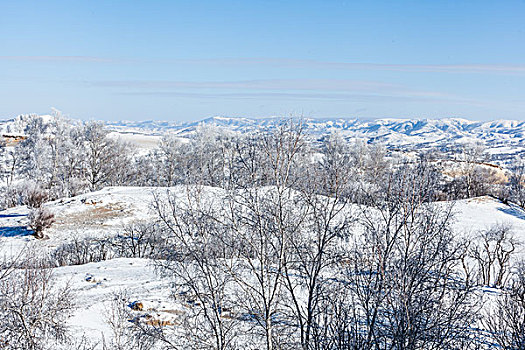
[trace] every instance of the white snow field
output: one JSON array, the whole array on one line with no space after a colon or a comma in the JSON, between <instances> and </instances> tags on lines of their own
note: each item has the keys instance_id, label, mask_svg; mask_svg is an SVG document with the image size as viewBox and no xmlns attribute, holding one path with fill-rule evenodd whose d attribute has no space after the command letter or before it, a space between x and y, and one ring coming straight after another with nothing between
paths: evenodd
<instances>
[{"instance_id":1,"label":"white snow field","mask_svg":"<svg viewBox=\"0 0 525 350\"><path fill-rule=\"evenodd\" d=\"M55 275L60 283L69 283L76 296L76 309L68 322L75 336L87 335L92 339L100 339L111 331L106 321L115 293L124 293L128 301L141 303L140 310L133 311L138 315L148 314L150 319L165 325L177 324L177 318L183 315L188 305L181 301L176 301L170 297L170 286L169 281L156 274L152 261L146 259L130 258L118 258L109 260L81 265L54 268ZM125 224L137 220L153 219L155 215L150 206L155 194L166 194L166 188L110 187L100 191L47 203L47 207L56 214L57 221L46 233L50 239L36 240L26 228L28 210L24 207L16 207L0 212L0 244L3 254L14 254L29 246L35 249L51 250L74 237L101 237L110 234L117 234ZM525 212L514 205L506 205L490 197L479 197L470 199L455 201L453 208L455 214L454 231L466 238L475 231L485 229L494 224L511 224L517 237L525 243ZM205 188L208 195L216 200L215 205L220 205L222 190L215 188ZM174 187L169 190L183 198L185 193L185 187ZM523 256L525 252L522 250L518 253Z\"/></svg>"}]
</instances>

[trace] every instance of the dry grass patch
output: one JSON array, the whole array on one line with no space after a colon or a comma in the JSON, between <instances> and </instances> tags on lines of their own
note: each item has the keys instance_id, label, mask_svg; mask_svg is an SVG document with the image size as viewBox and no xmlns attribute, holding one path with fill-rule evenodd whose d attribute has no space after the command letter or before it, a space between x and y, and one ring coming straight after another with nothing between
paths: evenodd
<instances>
[{"instance_id":1,"label":"dry grass patch","mask_svg":"<svg viewBox=\"0 0 525 350\"><path fill-rule=\"evenodd\" d=\"M84 226L92 226L90 225L103 226L108 220L130 216L133 212L122 204L118 203L109 204L100 206L91 206L86 210L81 211L81 212L64 215L57 215L55 224L61 226L73 226L78 227L79 225Z\"/></svg>"}]
</instances>

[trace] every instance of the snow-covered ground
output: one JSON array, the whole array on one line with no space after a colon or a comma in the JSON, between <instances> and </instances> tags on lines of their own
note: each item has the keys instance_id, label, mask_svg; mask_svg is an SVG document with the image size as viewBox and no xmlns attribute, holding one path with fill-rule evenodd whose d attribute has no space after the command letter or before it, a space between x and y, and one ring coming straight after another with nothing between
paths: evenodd
<instances>
[{"instance_id":1,"label":"snow-covered ground","mask_svg":"<svg viewBox=\"0 0 525 350\"><path fill-rule=\"evenodd\" d=\"M137 316L147 314L151 315L157 321L173 322L182 306L171 302L169 281L158 276L155 272L151 260L136 258L118 258L100 262L81 265L59 267L54 269L58 283L69 283L76 298L76 306L72 316L68 321L74 334L80 335L84 334L88 335L93 339L101 338L104 333L106 338L112 332L107 322L111 314L114 299L119 296L125 298L124 302L133 302L142 303L142 310L136 312Z\"/></svg>"},{"instance_id":2,"label":"snow-covered ground","mask_svg":"<svg viewBox=\"0 0 525 350\"><path fill-rule=\"evenodd\" d=\"M518 239L525 242L525 211L513 204L508 205L504 204L500 201L488 196L474 198L456 201L452 210L455 212L455 221L453 225L454 229L457 233L467 235L480 230L484 230L495 224L507 224L511 225Z\"/></svg>"},{"instance_id":3,"label":"snow-covered ground","mask_svg":"<svg viewBox=\"0 0 525 350\"><path fill-rule=\"evenodd\" d=\"M90 237L100 237L112 233L117 233L127 224L134 221L154 219L156 215L152 207L152 203L155 195L165 196L167 191L183 198L186 190L185 186L171 188L139 187L108 187L96 192L88 193L71 198L50 202L45 205L55 214L56 221L46 233L50 238L46 240L37 240L32 237L27 227L27 217L28 211L25 206L11 208L0 212L0 240L5 246L14 245L22 245L31 242L47 247L54 247L67 240L72 234ZM508 224L512 226L518 238L525 243L525 211L513 204L507 205L491 197L486 196L468 199L453 202L454 222L453 227L458 234L467 235L477 231L486 229L495 224ZM221 189L208 187L204 189L215 199L216 204L220 205Z\"/></svg>"},{"instance_id":4,"label":"snow-covered ground","mask_svg":"<svg viewBox=\"0 0 525 350\"><path fill-rule=\"evenodd\" d=\"M146 259L130 258L115 259L82 265L59 267L55 268L55 275L61 283L69 282L76 296L76 308L69 322L75 335L88 334L91 338L98 339L104 333L109 335L110 329L105 321L108 317L112 301L119 293L123 293L129 302L135 301L141 304L140 310L132 311L138 315L147 316L151 320L174 325L189 306L170 297L169 281L156 274L152 261ZM90 237L104 236L118 233L126 223L136 220L147 220L156 217L150 207L155 193L163 195L167 189L130 187L110 187L103 190L45 204L56 214L57 222L46 233L50 238L45 240L36 240L26 228L28 210L24 207L16 207L0 212L0 242L4 254L13 254L26 247L31 246L35 249L51 249L55 248L75 235ZM457 201L452 205L455 216L453 227L456 233L466 238L476 231L486 229L495 224L512 224L516 237L525 243L525 212L514 205L507 205L490 197L481 197ZM220 199L220 189L206 188L212 197L216 196ZM185 192L185 187L177 187L169 190L182 196ZM522 248L520 255L525 253Z\"/></svg>"}]
</instances>

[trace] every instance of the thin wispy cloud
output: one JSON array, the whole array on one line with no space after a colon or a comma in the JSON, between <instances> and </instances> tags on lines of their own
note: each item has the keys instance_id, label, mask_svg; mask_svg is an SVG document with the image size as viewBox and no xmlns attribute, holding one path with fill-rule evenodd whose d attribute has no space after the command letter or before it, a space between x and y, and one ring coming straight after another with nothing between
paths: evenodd
<instances>
[{"instance_id":1,"label":"thin wispy cloud","mask_svg":"<svg viewBox=\"0 0 525 350\"><path fill-rule=\"evenodd\" d=\"M108 58L92 56L0 56L0 61L36 62L60 63L64 62L83 63L87 62L90 63L114 63L122 61L119 59Z\"/></svg>"},{"instance_id":2,"label":"thin wispy cloud","mask_svg":"<svg viewBox=\"0 0 525 350\"><path fill-rule=\"evenodd\" d=\"M403 101L408 102L443 102L468 105L481 107L485 105L483 102L471 99L451 96L441 96L423 93L405 94L370 94L348 93L312 92L242 92L220 93L196 92L170 91L133 91L131 92L117 92L116 95L133 96L160 97L179 98L212 99L254 100L299 100L334 101L357 102L386 102L390 101L395 102Z\"/></svg>"},{"instance_id":3,"label":"thin wispy cloud","mask_svg":"<svg viewBox=\"0 0 525 350\"><path fill-rule=\"evenodd\" d=\"M198 94L191 93L187 96L216 97L220 96L224 97L235 96L251 98L252 96L286 98L343 99L351 95L362 94L381 96L422 98L431 99L453 100L459 98L450 94L439 92L412 89L402 85L373 81L348 80L338 79L269 79L267 80L225 81L205 81L201 82L132 80L128 81L104 81L86 82L89 86L111 88L120 88L129 90L120 92L141 95L170 95L187 93L179 90L204 90ZM207 90L218 91L206 96ZM303 91L315 91L315 93L304 93ZM249 94L243 93L247 90L252 90ZM254 93L254 91L266 91L263 93Z\"/></svg>"},{"instance_id":4,"label":"thin wispy cloud","mask_svg":"<svg viewBox=\"0 0 525 350\"><path fill-rule=\"evenodd\" d=\"M324 69L349 70L386 71L453 73L494 74L525 74L525 64L480 64L476 63L454 64L416 64L406 63L402 64L355 62L344 62L302 59L295 59L264 57L258 58L230 58L162 59L152 59L148 60L133 58L115 58L91 56L0 56L0 61L40 62L105 63L119 63L126 62L141 65L172 65L176 64L183 65L209 65L230 66L245 65L254 66L308 68Z\"/></svg>"},{"instance_id":5,"label":"thin wispy cloud","mask_svg":"<svg viewBox=\"0 0 525 350\"><path fill-rule=\"evenodd\" d=\"M257 80L227 81L174 81L152 80L132 80L110 81L102 81L86 82L86 84L98 87L116 87L127 88L150 89L173 89L177 88L198 89L248 89L271 90L320 90L345 91L395 89L401 89L401 85L374 81L347 80L341 79L261 79Z\"/></svg>"},{"instance_id":6,"label":"thin wispy cloud","mask_svg":"<svg viewBox=\"0 0 525 350\"><path fill-rule=\"evenodd\" d=\"M409 63L403 64L377 63L355 62L343 62L301 59L269 58L220 58L218 59L179 59L164 62L192 64L236 65L258 65L279 66L302 67L325 69L360 70L394 71L415 72L433 72L456 73L525 73L525 64L430 64L413 64Z\"/></svg>"}]
</instances>

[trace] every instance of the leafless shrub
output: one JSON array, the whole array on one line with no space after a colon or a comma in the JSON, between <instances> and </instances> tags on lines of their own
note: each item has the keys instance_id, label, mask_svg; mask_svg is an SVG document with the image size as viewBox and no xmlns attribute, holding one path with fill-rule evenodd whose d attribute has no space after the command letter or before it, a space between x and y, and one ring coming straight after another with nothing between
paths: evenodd
<instances>
[{"instance_id":1,"label":"leafless shrub","mask_svg":"<svg viewBox=\"0 0 525 350\"><path fill-rule=\"evenodd\" d=\"M24 196L24 201L26 205L30 208L35 209L40 208L49 198L48 193L39 186L31 186L25 191Z\"/></svg>"},{"instance_id":2,"label":"leafless shrub","mask_svg":"<svg viewBox=\"0 0 525 350\"><path fill-rule=\"evenodd\" d=\"M43 231L51 227L55 220L54 214L44 207L39 207L30 211L28 216L29 222L29 228L32 230L35 237L40 239L44 238Z\"/></svg>"},{"instance_id":3,"label":"leafless shrub","mask_svg":"<svg viewBox=\"0 0 525 350\"><path fill-rule=\"evenodd\" d=\"M26 205L30 208L33 209L41 207L49 198L48 193L40 185L33 181L26 180L7 186L2 189L3 194L2 203L4 207L12 207L20 205Z\"/></svg>"},{"instance_id":4,"label":"leafless shrub","mask_svg":"<svg viewBox=\"0 0 525 350\"><path fill-rule=\"evenodd\" d=\"M480 232L475 236L470 248L470 255L475 261L477 265L478 277L478 283L485 286L498 287L502 287L505 283L508 275L512 257L520 243L513 233L511 226L498 224Z\"/></svg>"},{"instance_id":5,"label":"leafless shrub","mask_svg":"<svg viewBox=\"0 0 525 350\"><path fill-rule=\"evenodd\" d=\"M26 260L17 269L12 271L7 277L0 280L0 315L2 319L0 326L0 342L2 349L11 350L27 349L32 350L54 349L55 344L65 342L68 335L66 321L73 307L72 294L69 285L58 286L55 281L51 270L45 267L42 261Z\"/></svg>"},{"instance_id":6,"label":"leafless shrub","mask_svg":"<svg viewBox=\"0 0 525 350\"><path fill-rule=\"evenodd\" d=\"M156 338L152 336L139 324L140 320L138 320L137 315L133 315L129 306L129 298L125 292L120 291L113 294L113 298L108 304L106 308L105 321L110 327L111 333L108 337L104 336L102 350L151 350L156 342Z\"/></svg>"},{"instance_id":7,"label":"leafless shrub","mask_svg":"<svg viewBox=\"0 0 525 350\"><path fill-rule=\"evenodd\" d=\"M163 237L163 230L162 226L155 222L134 222L124 227L122 233L117 236L112 240L112 244L120 257L140 258L159 258L162 250L165 249L165 240Z\"/></svg>"},{"instance_id":8,"label":"leafless shrub","mask_svg":"<svg viewBox=\"0 0 525 350\"><path fill-rule=\"evenodd\" d=\"M95 350L100 349L100 342L93 340L85 334L78 338L76 337L68 339L65 343L56 345L54 350L68 350L72 349L81 350Z\"/></svg>"},{"instance_id":9,"label":"leafless shrub","mask_svg":"<svg viewBox=\"0 0 525 350\"><path fill-rule=\"evenodd\" d=\"M517 267L511 278L508 288L501 291L502 295L497 299L495 307L484 319L484 324L490 332L495 342L501 349L508 350L518 350L525 349L525 266L523 262L517 266Z\"/></svg>"},{"instance_id":10,"label":"leafless shrub","mask_svg":"<svg viewBox=\"0 0 525 350\"><path fill-rule=\"evenodd\" d=\"M56 249L51 255L51 259L55 266L62 266L79 265L93 262L97 262L107 260L113 258L114 254L111 248L110 240L105 238L79 237L74 237L71 241L63 244Z\"/></svg>"},{"instance_id":11,"label":"leafless shrub","mask_svg":"<svg viewBox=\"0 0 525 350\"><path fill-rule=\"evenodd\" d=\"M451 208L440 207L433 203L435 185L432 173L424 163L414 168L406 167L393 171L382 185L381 195L374 195L372 205L364 208L362 223L364 230L363 235L357 235L348 256L348 261L342 269L342 278L351 294L340 307L349 307L348 311L344 313L348 319L344 333L347 340L340 349L356 348L365 349L438 349L465 348L471 344L471 326L476 320L476 299L471 285L461 276L459 267L463 250L450 229Z\"/></svg>"}]
</instances>

